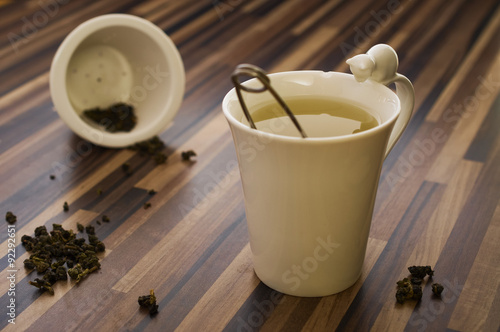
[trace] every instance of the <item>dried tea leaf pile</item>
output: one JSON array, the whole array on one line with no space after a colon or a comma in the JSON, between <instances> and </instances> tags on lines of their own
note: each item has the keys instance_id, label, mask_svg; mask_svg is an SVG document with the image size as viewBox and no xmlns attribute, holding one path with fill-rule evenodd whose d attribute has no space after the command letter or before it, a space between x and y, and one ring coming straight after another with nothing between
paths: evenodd
<instances>
[{"instance_id":1,"label":"dried tea leaf pile","mask_svg":"<svg viewBox=\"0 0 500 332\"><path fill-rule=\"evenodd\" d=\"M40 226L35 229L34 237L26 235L22 236L21 241L27 251L31 253L30 257L24 261L25 268L31 270L36 270L39 274L43 274L43 278L38 278L28 283L44 291L54 294L52 286L59 280L67 280L68 275L78 283L90 274L98 270L101 267L97 253L105 251L105 244L96 237L93 228L87 228L88 238L88 244L84 238L77 238L75 233L71 230L65 230L60 224L53 224L53 230L49 233L45 226Z\"/></svg>"},{"instance_id":2,"label":"dried tea leaf pile","mask_svg":"<svg viewBox=\"0 0 500 332\"><path fill-rule=\"evenodd\" d=\"M422 297L423 292L421 284L427 275L430 279L434 274L434 272L430 266L412 266L408 267L408 269L412 277L408 278L404 278L398 281L397 284L396 299L398 303L403 304L407 300L414 300L419 301ZM436 283L432 285L432 290L435 295L439 296L444 289L442 285Z\"/></svg>"},{"instance_id":3,"label":"dried tea leaf pile","mask_svg":"<svg viewBox=\"0 0 500 332\"><path fill-rule=\"evenodd\" d=\"M117 103L106 109L95 108L83 111L84 116L100 126L104 127L105 130L112 133L119 132L130 132L135 126L137 122L137 118L134 112L133 106L122 103Z\"/></svg>"}]
</instances>

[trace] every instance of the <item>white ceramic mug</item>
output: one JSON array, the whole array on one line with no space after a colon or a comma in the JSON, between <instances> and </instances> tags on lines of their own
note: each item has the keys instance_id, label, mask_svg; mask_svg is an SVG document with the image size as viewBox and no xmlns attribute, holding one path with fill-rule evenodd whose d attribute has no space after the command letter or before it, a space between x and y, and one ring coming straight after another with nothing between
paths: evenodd
<instances>
[{"instance_id":1,"label":"white ceramic mug","mask_svg":"<svg viewBox=\"0 0 500 332\"><path fill-rule=\"evenodd\" d=\"M158 134L170 125L182 102L185 84L185 75L182 60L178 51L171 39L157 26L143 18L126 14L108 14L93 18L81 24L68 35L59 47L53 59L50 74L50 85L51 95L55 108L64 122L79 136L95 144L108 147L125 147L150 138ZM120 102L132 105L135 109L138 124L129 132L107 133L103 127L86 120L82 115L84 110L98 107L105 108Z\"/></svg>"},{"instance_id":2,"label":"white ceramic mug","mask_svg":"<svg viewBox=\"0 0 500 332\"><path fill-rule=\"evenodd\" d=\"M338 99L361 107L378 119L379 125L363 132L344 136L305 138L280 135L249 128L234 88L225 96L222 107L231 129L237 153L245 201L246 214L255 273L268 286L283 293L299 296L325 296L342 291L353 285L360 276L365 254L378 182L383 161L408 124L414 106L414 91L409 79L397 73L397 54L387 45L376 45L365 54L347 60L354 75L333 72L311 71L298 71L269 74L271 85L284 98L301 96ZM244 99L251 113L256 106L273 100L269 93L247 94ZM254 78L242 84L255 88L262 85ZM386 85L395 82L397 95Z\"/></svg>"}]
</instances>

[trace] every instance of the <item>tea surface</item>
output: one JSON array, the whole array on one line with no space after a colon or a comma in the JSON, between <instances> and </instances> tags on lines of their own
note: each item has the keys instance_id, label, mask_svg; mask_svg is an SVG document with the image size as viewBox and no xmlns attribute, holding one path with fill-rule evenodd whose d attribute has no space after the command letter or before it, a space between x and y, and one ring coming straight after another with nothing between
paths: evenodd
<instances>
[{"instance_id":1,"label":"tea surface","mask_svg":"<svg viewBox=\"0 0 500 332\"><path fill-rule=\"evenodd\" d=\"M304 130L308 137L331 137L355 134L376 127L379 123L375 117L361 108L351 104L331 98L303 97L288 98L285 101L297 120ZM258 130L287 136L300 137L299 132L285 112L277 102L274 101L271 103L259 105L250 112Z\"/></svg>"}]
</instances>

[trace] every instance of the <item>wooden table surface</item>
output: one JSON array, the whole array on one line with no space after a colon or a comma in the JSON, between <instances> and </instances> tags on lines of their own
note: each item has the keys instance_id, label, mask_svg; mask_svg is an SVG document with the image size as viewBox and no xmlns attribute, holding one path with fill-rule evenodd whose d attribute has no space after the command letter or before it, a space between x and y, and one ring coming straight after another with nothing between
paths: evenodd
<instances>
[{"instance_id":1,"label":"wooden table surface","mask_svg":"<svg viewBox=\"0 0 500 332\"><path fill-rule=\"evenodd\" d=\"M15 213L15 267L8 266L8 223L1 223L0 325L5 331L113 331L117 330L184 331L367 331L498 331L500 324L500 134L500 3L496 0L373 0L331 1L309 0L273 1L258 0L114 1L43 0L39 1L0 1L0 213ZM367 50L376 43L388 43L399 52L399 72L410 78L416 90L416 107L410 125L383 165L362 275L353 287L339 294L322 298L301 298L281 295L261 283L253 272L239 171L230 168L236 159L232 138L221 110L221 99L231 87L230 74L238 63L252 63L272 72L302 69L348 71L344 59ZM185 98L173 125L159 136L167 145L168 162L161 166L131 150L96 147L75 136L54 111L48 84L51 60L64 37L79 24L98 15L116 12L138 15L158 25L173 39L182 56L187 76ZM77 223L96 226L96 234L106 245L101 269L77 285L72 281L55 283L53 296L27 284L38 276L24 269L23 262L29 255L19 241L24 234L32 235L37 226L57 223L74 230ZM436 271L433 279L446 287L441 299L432 298L430 282L425 283L422 300L396 304L396 281L406 276L409 265L431 265ZM138 308L137 298L155 288L160 312L154 318ZM195 163L182 162L180 153L191 148L199 154ZM128 161L134 174L125 177L120 165ZM8 322L12 298L15 302L15 325ZM95 224L104 215L110 216L110 223ZM63 202L69 202L69 212L63 212ZM157 195L149 196L148 189L156 189ZM152 203L149 209L142 208L145 202Z\"/></svg>"}]
</instances>

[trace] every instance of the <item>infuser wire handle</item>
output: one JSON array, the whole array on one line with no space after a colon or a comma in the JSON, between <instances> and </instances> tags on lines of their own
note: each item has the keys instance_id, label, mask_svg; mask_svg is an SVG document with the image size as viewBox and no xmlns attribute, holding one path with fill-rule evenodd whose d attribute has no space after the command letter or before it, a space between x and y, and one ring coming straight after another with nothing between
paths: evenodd
<instances>
[{"instance_id":1,"label":"infuser wire handle","mask_svg":"<svg viewBox=\"0 0 500 332\"><path fill-rule=\"evenodd\" d=\"M271 85L270 80L264 70L254 65L248 64L239 64L232 73L231 78L236 90L237 96L245 116L252 129L257 129L249 111L244 101L241 90L252 93L257 93L269 91L290 118L297 129L303 138L306 138L307 136L294 115L281 97ZM247 85L243 85L238 78L242 76L256 78L262 83L262 87L251 87Z\"/></svg>"}]
</instances>

